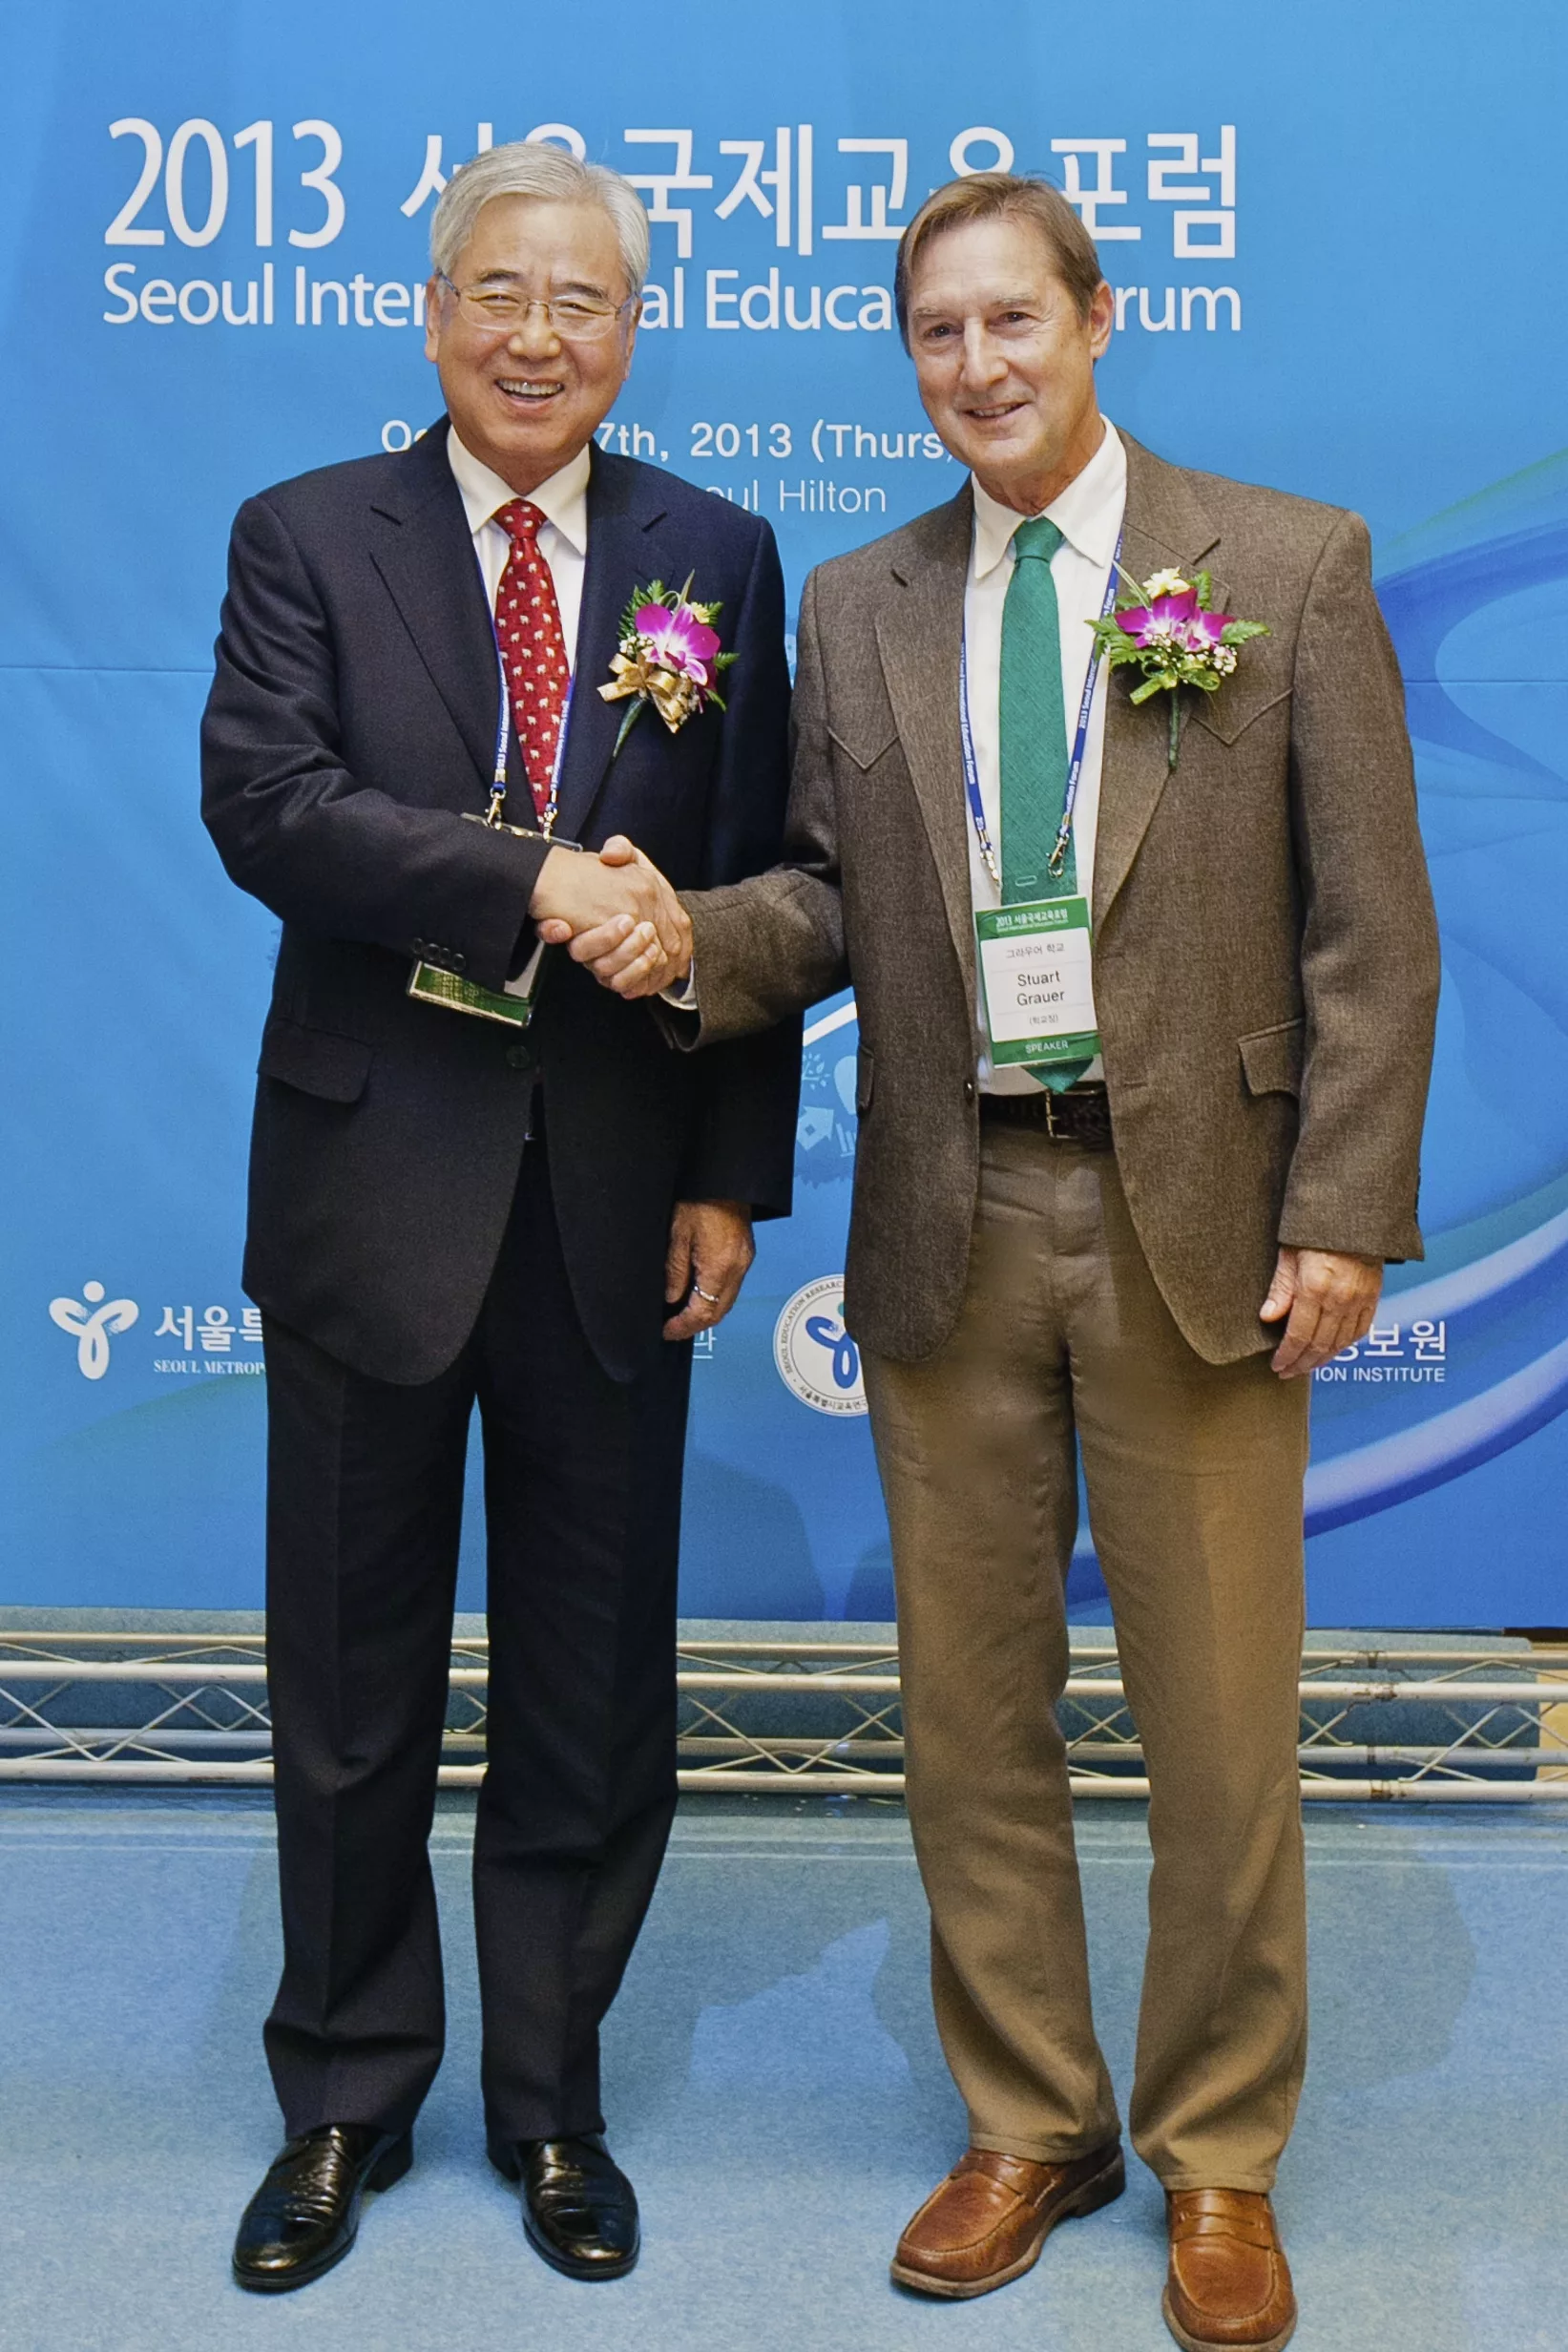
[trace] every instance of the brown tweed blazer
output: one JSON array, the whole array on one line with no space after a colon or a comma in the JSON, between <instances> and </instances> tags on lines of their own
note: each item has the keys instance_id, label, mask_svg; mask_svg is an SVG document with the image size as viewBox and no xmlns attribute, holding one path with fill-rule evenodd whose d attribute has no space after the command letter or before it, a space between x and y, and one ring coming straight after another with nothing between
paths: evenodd
<instances>
[{"instance_id":1,"label":"brown tweed blazer","mask_svg":"<svg viewBox=\"0 0 1568 2352\"><path fill-rule=\"evenodd\" d=\"M1280 1242L1398 1260L1421 1255L1415 1195L1438 981L1438 956L1396 660L1372 592L1367 526L1348 512L1167 465L1129 440L1124 567L1139 579L1167 565L1209 568L1219 606L1269 625L1212 699L1188 691L1178 766L1168 771L1165 698L1134 709L1124 670L1110 684L1094 885L1096 993L1119 1166L1148 1265L1183 1334L1206 1360L1230 1361L1275 1343L1258 1316ZM959 724L959 653L972 508L968 488L951 503L811 574L802 598L786 863L752 881L690 896L700 1016L697 1045L760 1030L851 981L858 1000L860 1131L845 1293L848 1327L871 1352L911 1360L934 1351L953 1327L963 1293L978 1172L973 946Z\"/></svg>"}]
</instances>

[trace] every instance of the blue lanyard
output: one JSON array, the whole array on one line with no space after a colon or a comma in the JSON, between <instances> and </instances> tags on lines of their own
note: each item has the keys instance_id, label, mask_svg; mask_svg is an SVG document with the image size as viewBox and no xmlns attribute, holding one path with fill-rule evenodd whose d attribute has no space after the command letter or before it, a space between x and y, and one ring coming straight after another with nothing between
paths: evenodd
<instances>
[{"instance_id":1,"label":"blue lanyard","mask_svg":"<svg viewBox=\"0 0 1568 2352\"><path fill-rule=\"evenodd\" d=\"M1097 642L1087 669L1070 758L1062 818L1048 864L1053 875L1061 873L1072 833L1073 820L1085 758L1092 708L1102 655ZM966 792L974 830L985 866L999 892L1002 886L999 865L986 821L969 713L966 629L960 655L960 716ZM1106 619L1114 608L1123 539L1119 536L1099 618Z\"/></svg>"},{"instance_id":2,"label":"blue lanyard","mask_svg":"<svg viewBox=\"0 0 1568 2352\"><path fill-rule=\"evenodd\" d=\"M499 708L491 800L485 821L493 828L502 825L508 788L507 774L512 732L512 709L509 685L498 633L494 631L499 682ZM558 808L559 792L575 679L575 674L568 685L555 749L549 794L545 808L538 817L538 829L544 839L551 839Z\"/></svg>"}]
</instances>

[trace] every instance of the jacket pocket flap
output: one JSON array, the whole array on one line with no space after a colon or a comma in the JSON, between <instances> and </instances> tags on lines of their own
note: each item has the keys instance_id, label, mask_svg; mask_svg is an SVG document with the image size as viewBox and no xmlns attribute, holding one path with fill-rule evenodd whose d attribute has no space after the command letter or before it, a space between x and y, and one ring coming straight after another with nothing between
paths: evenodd
<instances>
[{"instance_id":1,"label":"jacket pocket flap","mask_svg":"<svg viewBox=\"0 0 1568 2352\"><path fill-rule=\"evenodd\" d=\"M867 733L857 742L853 742L836 728L830 726L827 730L830 738L860 770L868 771L898 741L897 730L889 713L880 721L873 720Z\"/></svg>"},{"instance_id":2,"label":"jacket pocket flap","mask_svg":"<svg viewBox=\"0 0 1568 2352\"><path fill-rule=\"evenodd\" d=\"M1239 1050L1248 1091L1255 1096L1279 1091L1299 1096L1304 1057L1305 1024L1300 1018L1239 1039Z\"/></svg>"},{"instance_id":3,"label":"jacket pocket flap","mask_svg":"<svg viewBox=\"0 0 1568 2352\"><path fill-rule=\"evenodd\" d=\"M364 1040L274 1018L264 1029L259 1064L260 1073L324 1100L345 1103L356 1102L365 1090L374 1049Z\"/></svg>"}]
</instances>

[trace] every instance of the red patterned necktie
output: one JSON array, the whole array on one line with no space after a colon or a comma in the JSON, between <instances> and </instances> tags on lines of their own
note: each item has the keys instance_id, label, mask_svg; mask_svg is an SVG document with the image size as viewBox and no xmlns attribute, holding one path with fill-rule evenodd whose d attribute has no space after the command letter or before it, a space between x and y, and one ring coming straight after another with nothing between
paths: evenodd
<instances>
[{"instance_id":1,"label":"red patterned necktie","mask_svg":"<svg viewBox=\"0 0 1568 2352\"><path fill-rule=\"evenodd\" d=\"M515 499L499 509L493 518L511 538L511 551L498 586L495 618L498 640L509 687L513 723L537 817L542 823L548 809L570 680L564 635L553 578L538 546L538 533L547 516L529 501Z\"/></svg>"}]
</instances>

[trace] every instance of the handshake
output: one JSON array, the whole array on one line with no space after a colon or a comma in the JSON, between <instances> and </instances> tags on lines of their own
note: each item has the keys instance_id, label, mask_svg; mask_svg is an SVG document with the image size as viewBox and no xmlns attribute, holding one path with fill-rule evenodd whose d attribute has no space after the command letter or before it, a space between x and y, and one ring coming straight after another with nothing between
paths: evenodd
<instances>
[{"instance_id":1,"label":"handshake","mask_svg":"<svg viewBox=\"0 0 1568 2352\"><path fill-rule=\"evenodd\" d=\"M692 934L690 919L662 872L623 835L616 835L596 853L554 848L542 865L529 909L544 944L567 946L573 958L588 966L602 985L627 999L653 996L685 982L691 971Z\"/></svg>"}]
</instances>

